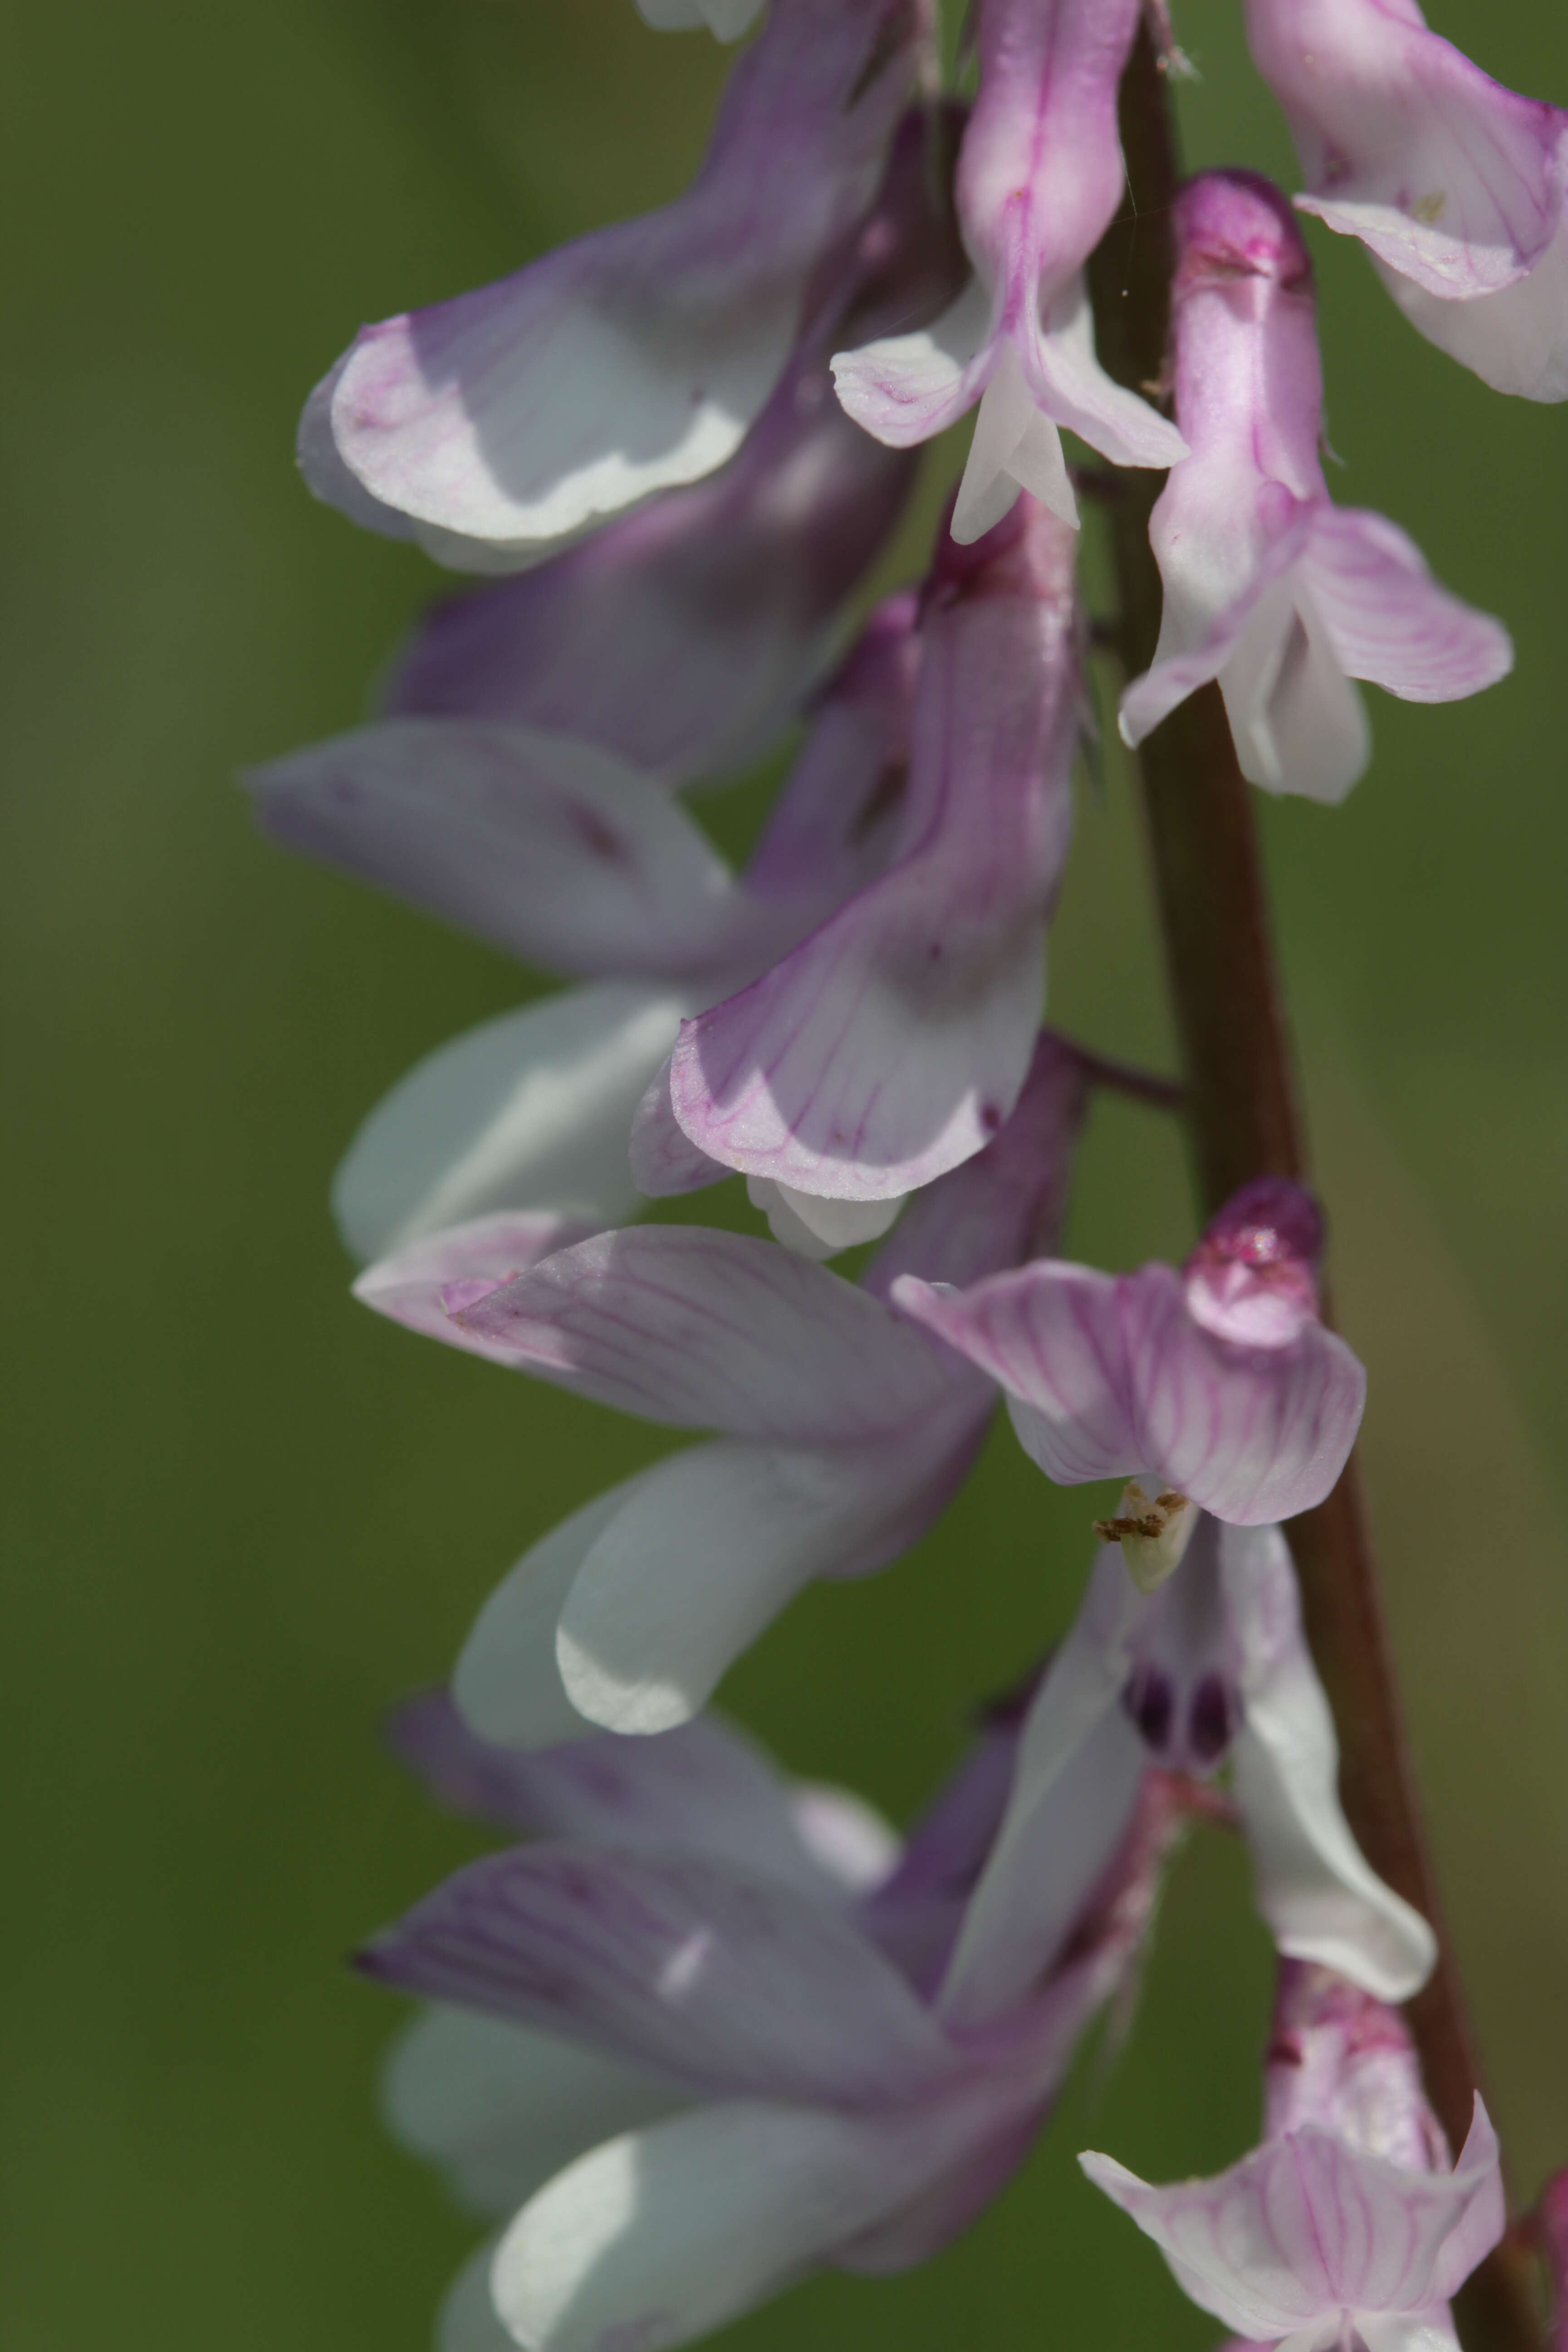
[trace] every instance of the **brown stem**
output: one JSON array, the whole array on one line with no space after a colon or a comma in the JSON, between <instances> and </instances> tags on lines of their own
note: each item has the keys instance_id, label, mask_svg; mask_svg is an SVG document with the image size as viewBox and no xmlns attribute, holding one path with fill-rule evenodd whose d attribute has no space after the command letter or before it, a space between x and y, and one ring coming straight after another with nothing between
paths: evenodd
<instances>
[{"instance_id":1,"label":"brown stem","mask_svg":"<svg viewBox=\"0 0 1568 2352\"><path fill-rule=\"evenodd\" d=\"M1189 698L1147 740L1139 761L1149 845L1183 1061L1200 1192L1210 1213L1245 1181L1267 1173L1303 1177L1308 1161L1250 790L1240 772L1222 699L1213 684ZM1400 1708L1358 1467L1353 1458L1331 1496L1289 1526L1309 1639L1340 1730L1342 1794L1347 1816L1373 1869L1431 1919L1442 1941L1438 1969L1408 2011L1432 2102L1456 2147L1468 2131L1478 2072L1468 2016L1443 1925ZM1156 397L1166 368L1173 247L1171 219L1179 171L1172 111L1154 43L1143 28L1121 88L1121 126L1131 202L1091 260L1089 274L1100 358L1118 380ZM1119 651L1131 674L1149 667L1158 635L1162 590L1148 530L1160 477L1127 472L1106 506L1120 593ZM1538 2352L1542 2339L1528 2257L1506 2242L1475 2273L1457 2305L1467 2352Z\"/></svg>"}]
</instances>

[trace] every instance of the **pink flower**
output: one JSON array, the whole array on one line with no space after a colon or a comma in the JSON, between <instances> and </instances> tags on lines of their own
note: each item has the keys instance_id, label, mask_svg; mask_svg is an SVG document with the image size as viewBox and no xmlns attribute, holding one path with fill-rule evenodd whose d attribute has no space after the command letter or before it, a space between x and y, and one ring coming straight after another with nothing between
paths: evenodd
<instances>
[{"instance_id":1,"label":"pink flower","mask_svg":"<svg viewBox=\"0 0 1568 2352\"><path fill-rule=\"evenodd\" d=\"M1373 2352L1447 2352L1458 2347L1448 2299L1500 2236L1506 2221L1497 2140L1479 2096L1469 2138L1452 2170L1446 2141L1424 2098L1407 2034L1397 2014L1315 1969L1285 1968L1269 2055L1267 2137L1254 2153L1215 2179L1152 2189L1106 2156L1081 2157L1084 2171L1154 2240L1185 2294L1256 2347L1279 2345L1298 2352L1357 2344Z\"/></svg>"},{"instance_id":2,"label":"pink flower","mask_svg":"<svg viewBox=\"0 0 1568 2352\"><path fill-rule=\"evenodd\" d=\"M1362 238L1391 293L1420 332L1500 390L1546 402L1568 398L1568 112L1504 89L1426 26L1415 0L1246 0L1251 52L1289 118L1310 190L1297 202L1336 231Z\"/></svg>"},{"instance_id":3,"label":"pink flower","mask_svg":"<svg viewBox=\"0 0 1568 2352\"><path fill-rule=\"evenodd\" d=\"M888 0L777 0L761 36L736 62L703 169L686 196L651 215L588 235L489 288L365 329L312 396L301 425L300 459L311 488L362 523L411 532L442 559L470 568L519 568L656 492L701 478L731 457L774 391L796 338L816 271L871 202L891 133L910 95L930 33L919 5L890 13Z\"/></svg>"},{"instance_id":4,"label":"pink flower","mask_svg":"<svg viewBox=\"0 0 1568 2352\"><path fill-rule=\"evenodd\" d=\"M966 1473L988 1422L994 1393L980 1374L888 1310L885 1294L909 1266L959 1282L1016 1258L1060 1223L1088 1085L1073 1051L1047 1035L1015 1117L989 1150L920 1196L859 1286L769 1242L693 1227L640 1227L580 1241L560 1219L500 1216L422 1240L368 1270L355 1288L365 1303L407 1325L658 1424L720 1433L713 1441L674 1454L586 1505L527 1553L485 1605L458 1662L453 1689L466 1718L483 1737L534 1747L580 1736L595 1724L626 1732L655 1732L690 1718L732 1661L811 1578L864 1575L893 1559L933 1521Z\"/></svg>"},{"instance_id":5,"label":"pink flower","mask_svg":"<svg viewBox=\"0 0 1568 2352\"><path fill-rule=\"evenodd\" d=\"M993 1728L903 1849L843 1792L792 1790L748 1745L710 1721L640 1741L602 1740L522 1759L485 1750L435 1701L405 1724L399 1741L446 1793L548 1839L471 1864L370 1946L362 1961L374 1976L436 2001L395 2055L387 2105L399 2136L442 2164L470 2203L514 2219L461 2277L447 2309L443 2341L467 2347L513 2340L542 2352L589 2352L612 2343L672 2347L710 2330L824 2263L878 2276L927 2259L973 2220L1026 2156L1087 2025L1129 1977L1185 1805L1173 1782L1153 1775L1130 1829L1052 1937L1036 1941L1028 1984L985 2012L953 2016L931 1961L963 1926L963 1892L984 1862L1016 1738L1016 1722ZM1007 1924L1006 1890L992 1878L991 1922ZM1062 1791L1056 1827L1067 1831L1078 1791Z\"/></svg>"},{"instance_id":6,"label":"pink flower","mask_svg":"<svg viewBox=\"0 0 1568 2352\"><path fill-rule=\"evenodd\" d=\"M1138 24L1138 0L982 0L979 16L980 89L959 159L959 216L975 276L957 302L932 325L839 353L833 365L840 396L851 415L879 439L901 447L930 439L981 403L972 447L952 525L954 538L971 541L993 526L1024 488L1074 527L1078 511L1058 436L1068 426L1116 463L1165 467L1185 453L1181 435L1144 402L1106 375L1097 362L1082 268L1121 204L1125 176L1117 128L1117 86Z\"/></svg>"},{"instance_id":7,"label":"pink flower","mask_svg":"<svg viewBox=\"0 0 1568 2352\"><path fill-rule=\"evenodd\" d=\"M1120 717L1123 739L1135 745L1198 686L1218 677L1243 772L1264 788L1337 801L1351 788L1371 756L1366 715L1352 680L1363 677L1408 700L1442 701L1472 694L1505 675L1513 658L1506 632L1438 587L1411 541L1379 515L1332 506L1319 459L1322 392L1310 261L1283 197L1247 173L1209 173L1189 184L1177 203L1174 315L1177 415L1193 453L1174 468L1152 515L1152 536L1165 591L1162 629L1152 667L1125 691Z\"/></svg>"},{"instance_id":8,"label":"pink flower","mask_svg":"<svg viewBox=\"0 0 1568 2352\"><path fill-rule=\"evenodd\" d=\"M1231 1524L1257 1527L1312 1507L1332 1489L1352 1447L1364 1404L1365 1373L1348 1346L1318 1321L1312 1268L1321 1239L1316 1209L1299 1185L1268 1178L1241 1191L1211 1223L1183 1273L1156 1263L1119 1277L1049 1259L1037 1260L961 1290L907 1276L892 1287L893 1305L945 1340L1004 1387L1020 1442L1049 1477L1067 1486L1121 1475L1139 1481L1127 1522L1110 1522L1127 1545L1130 1564L1150 1582L1171 1571L1194 1521L1194 1504ZM1144 1527L1142 1515L1150 1506L1167 1524Z\"/></svg>"}]
</instances>

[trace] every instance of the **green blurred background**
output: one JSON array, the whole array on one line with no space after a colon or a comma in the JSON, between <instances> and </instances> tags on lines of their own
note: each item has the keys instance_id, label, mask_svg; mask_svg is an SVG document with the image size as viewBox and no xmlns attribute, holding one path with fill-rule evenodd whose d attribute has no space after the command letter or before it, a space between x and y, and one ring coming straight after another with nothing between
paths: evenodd
<instances>
[{"instance_id":1,"label":"green blurred background","mask_svg":"<svg viewBox=\"0 0 1568 2352\"><path fill-rule=\"evenodd\" d=\"M395 2005L345 1972L343 1952L473 1846L382 1759L376 1724L390 1698L440 1674L494 1578L553 1518L657 1450L657 1434L408 1338L352 1306L323 1187L357 1119L416 1055L521 994L502 960L260 844L229 781L236 765L352 723L395 636L437 578L310 502L290 466L299 400L361 321L485 280L566 234L674 193L693 163L722 65L710 42L648 35L623 0L63 0L11 13L5 81L3 697L11 772L2 804L9 1365L5 1416L4 2227L0 2336L8 2352L265 2352L422 2347L438 2289L474 2231L378 2133L371 2084ZM1504 688L1447 711L1376 702L1377 763L1344 811L1270 806L1265 818L1347 1327L1373 1374L1366 1441L1397 1637L1455 1929L1521 2184L1568 2156L1568 1727L1565 1053L1563 538L1568 412L1501 402L1413 337L1356 252L1319 238L1336 489L1415 531L1441 575L1513 628L1520 667ZM875 2347L1205 2345L1215 2333L1070 2162L1089 2143L1161 2174L1228 2161L1252 2137L1268 1965L1237 1856L1216 1842L1188 1857L1171 1899L1131 2050L1112 2072L1087 2069L1035 2165L961 2246L901 2283L815 2282L733 2333L737 2347ZM735 1673L726 1698L799 1769L853 1779L902 1817L953 1754L966 1706L1013 1675L1073 1606L1089 1499L1055 1495L999 1440L975 1485L912 1561L858 1589L813 1593ZM1053 948L1055 1012L1103 1047L1159 1058L1168 1049L1126 772L1108 754ZM1070 1245L1110 1264L1184 1245L1189 1227L1177 1147L1146 1115L1101 1114L1083 1169ZM1204 74L1182 97L1192 158L1290 169L1279 122L1243 62L1234 0L1185 0L1178 26ZM1511 85L1568 100L1568 18L1553 0L1445 0L1436 20ZM709 804L731 842L756 815L756 794Z\"/></svg>"}]
</instances>

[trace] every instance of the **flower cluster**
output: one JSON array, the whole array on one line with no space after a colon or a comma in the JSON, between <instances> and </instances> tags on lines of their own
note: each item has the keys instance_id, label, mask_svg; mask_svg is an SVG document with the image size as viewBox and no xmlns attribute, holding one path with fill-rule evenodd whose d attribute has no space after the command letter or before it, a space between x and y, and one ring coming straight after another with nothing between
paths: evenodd
<instances>
[{"instance_id":1,"label":"flower cluster","mask_svg":"<svg viewBox=\"0 0 1568 2352\"><path fill-rule=\"evenodd\" d=\"M1434 1969L1432 1928L1368 1864L1341 1804L1335 1722L1306 1639L1288 1528L1336 1487L1363 1417L1364 1372L1321 1313L1321 1218L1300 1183L1263 1171L1216 1212L1184 1264L1110 1275L1058 1256L1081 1126L1106 1087L1172 1105L1180 1092L1043 1026L1047 940L1071 840L1076 763L1092 724L1079 499L1110 467L1168 470L1150 532L1164 604L1152 664L1120 697L1127 744L1217 685L1243 776L1268 790L1341 799L1371 757L1359 680L1417 702L1471 695L1508 671L1506 632L1438 585L1397 525L1328 495L1312 268L1296 212L1361 240L1416 329L1502 391L1568 398L1568 114L1502 90L1425 26L1413 0L1246 0L1247 37L1294 131L1307 188L1292 203L1249 171L1205 172L1176 201L1167 380L1130 389L1099 361L1085 268L1124 202L1118 96L1136 44L1170 38L1137 0L976 0L957 93L943 93L933 0L637 0L647 25L742 38L702 170L675 204L574 242L495 285L363 330L309 401L299 447L310 488L359 522L490 579L435 607L394 663L372 722L250 776L266 828L564 981L431 1055L367 1118L333 1194L364 1304L417 1332L700 1441L584 1504L503 1576L439 1692L398 1717L399 1750L446 1800L528 1837L465 1868L365 1948L365 1969L426 2002L387 2075L392 2126L500 2225L447 2301L444 2352L652 2352L700 2336L818 2264L884 2273L926 2259L968 2222L1023 2161L1086 2032L1133 1981L1166 1866L1193 1824L1239 1831L1281 1972L1262 2145L1217 2179L1152 2189L1105 2156L1084 2168L1162 2248L1180 2285L1248 2346L1426 2352L1455 2342L1448 2301L1504 2227L1496 2143L1482 2110L1455 2166L1395 2010ZM1003 1398L1026 1453L1058 1485L1110 1482L1078 1618L904 1840L846 1792L795 1785L708 1706L728 1667L808 1583L886 1570L946 1508ZM974 411L967 457L922 579L873 600L925 443ZM782 785L749 858L731 871L683 797L788 744ZM714 1226L638 1213L741 1175Z\"/></svg>"}]
</instances>

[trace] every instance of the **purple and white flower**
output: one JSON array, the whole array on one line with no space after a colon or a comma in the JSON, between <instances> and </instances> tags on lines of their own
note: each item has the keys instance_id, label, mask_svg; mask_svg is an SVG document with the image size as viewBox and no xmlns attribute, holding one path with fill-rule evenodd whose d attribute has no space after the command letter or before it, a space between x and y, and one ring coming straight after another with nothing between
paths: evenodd
<instances>
[{"instance_id":1,"label":"purple and white flower","mask_svg":"<svg viewBox=\"0 0 1568 2352\"><path fill-rule=\"evenodd\" d=\"M551 1745L599 1727L654 1733L691 1717L736 1656L813 1576L861 1576L894 1559L936 1518L972 1464L994 1396L982 1375L887 1309L886 1292L910 1265L960 1282L1018 1257L1059 1225L1088 1086L1073 1051L1047 1035L1014 1119L987 1151L920 1196L859 1286L767 1241L690 1227L640 1227L552 1248L572 1230L554 1220L498 1218L416 1244L362 1276L358 1295L377 1310L551 1381L665 1426L721 1432L716 1441L673 1454L585 1506L525 1554L482 1610L457 1667L453 1692L466 1719L484 1737L521 1746Z\"/></svg>"},{"instance_id":2,"label":"purple and white flower","mask_svg":"<svg viewBox=\"0 0 1568 2352\"><path fill-rule=\"evenodd\" d=\"M925 2259L965 2226L1016 2170L1044 2118L1085 2027L1124 1982L1147 1930L1164 1857L1186 1811L1176 1783L1152 1777L1131 1830L1053 1941L1037 1941L1026 1985L983 2014L951 2015L942 1968L998 1813L1016 1726L994 1730L884 1876L862 1818L852 1818L856 1871L823 1864L821 1827L801 1838L801 1802L746 1749L700 1722L647 1742L604 1741L531 1759L454 1758L452 1720L426 1718L413 1745L439 1750L437 1777L467 1801L570 1836L472 1864L371 1946L363 1962L378 1978L443 2004L416 2024L394 2061L387 2105L401 2137L443 2164L470 2204L517 2216L461 2278L444 2316L444 2352L521 2343L535 2352L595 2352L611 2342L669 2347L722 2324L821 2263L881 2275ZM1006 1933L1010 1906L994 1880L991 1920ZM844 1816L843 1797L811 1791L809 1805ZM679 1784L695 1757L700 1790L690 1807ZM1062 1792L1058 1826L1069 1830L1076 1790ZM732 1762L745 1785L725 1796L718 1785Z\"/></svg>"},{"instance_id":3,"label":"purple and white flower","mask_svg":"<svg viewBox=\"0 0 1568 2352\"><path fill-rule=\"evenodd\" d=\"M737 881L680 804L591 740L488 720L404 719L383 721L269 763L247 778L265 825L290 845L343 866L515 953L585 982L480 1024L424 1059L370 1115L336 1175L333 1204L349 1249L366 1259L500 1209L578 1212L603 1226L632 1212L639 1201L626 1156L634 1114L690 1010L728 995L795 942L886 862L893 832L885 777L906 759L917 662L912 596L890 599L816 703L805 746L744 877Z\"/></svg>"},{"instance_id":4,"label":"purple and white flower","mask_svg":"<svg viewBox=\"0 0 1568 2352\"><path fill-rule=\"evenodd\" d=\"M1077 1622L1051 1660L1024 1726L1012 1798L991 1864L1014 1916L1010 1936L993 1925L988 1885L978 1887L950 1973L955 2015L1003 1998L1027 1969L1033 1937L1051 1939L1083 1885L1092 1884L1123 1835L1150 1771L1173 1771L1202 1781L1228 1765L1232 1797L1252 1858L1257 1902L1282 1953L1323 1963L1386 2000L1408 1998L1430 1975L1436 1947L1428 1925L1372 1872L1352 1838L1337 1797L1338 1748L1331 1712L1302 1634L1295 1572L1279 1527L1231 1528L1202 1515L1180 1568L1157 1593L1139 1594L1113 1545L1100 1553ZM1070 1778L1080 1794L1070 1856L1061 1843L1058 1791Z\"/></svg>"},{"instance_id":5,"label":"purple and white flower","mask_svg":"<svg viewBox=\"0 0 1568 2352\"><path fill-rule=\"evenodd\" d=\"M1068 427L1115 463L1166 467L1185 453L1182 435L1144 401L1115 383L1098 364L1082 269L1121 202L1125 173L1117 129L1117 87L1139 22L1139 0L981 0L978 22L980 88L957 165L959 222L975 274L966 290L935 323L839 353L833 363L839 394L850 415L879 439L900 447L922 442L953 424L979 401L980 412L952 528L960 541L980 538L1024 488L1076 527L1077 503L1061 448L1060 428Z\"/></svg>"},{"instance_id":6,"label":"purple and white flower","mask_svg":"<svg viewBox=\"0 0 1568 2352\"><path fill-rule=\"evenodd\" d=\"M1219 2177L1154 2189L1104 2155L1084 2155L1083 2170L1152 2238L1187 2296L1244 2338L1227 2352L1258 2352L1272 2345L1300 2352L1355 2345L1372 2352L1458 2352L1449 2298L1503 2233L1506 2218L1497 2140L1479 2095L1470 2133L1456 2165L1424 2095L1410 2038L1396 2012L1318 1969L1287 1965L1282 1972L1268 2065L1265 2141L1250 2155Z\"/></svg>"},{"instance_id":7,"label":"purple and white flower","mask_svg":"<svg viewBox=\"0 0 1568 2352\"><path fill-rule=\"evenodd\" d=\"M892 1203L978 1152L1010 1115L1028 1067L1040 1017L1046 933L1071 838L1073 765L1084 719L1073 537L1049 510L1026 499L973 551L942 551L924 594L910 763L884 870L746 989L686 1021L671 1060L668 1097L674 1119L700 1154L791 1192L851 1203Z\"/></svg>"},{"instance_id":8,"label":"purple and white flower","mask_svg":"<svg viewBox=\"0 0 1568 2352\"><path fill-rule=\"evenodd\" d=\"M701 478L731 457L774 392L805 320L815 275L871 203L892 135L922 69L931 34L923 7L881 0L776 0L761 34L734 66L704 166L687 195L657 213L581 237L492 286L364 330L312 395L300 429L300 463L315 493L371 527L415 536L440 559L465 568L519 569L655 493Z\"/></svg>"},{"instance_id":9,"label":"purple and white flower","mask_svg":"<svg viewBox=\"0 0 1568 2352\"><path fill-rule=\"evenodd\" d=\"M1347 1460L1364 1408L1365 1373L1350 1348L1319 1321L1314 1268L1321 1243L1321 1219L1310 1194L1286 1180L1264 1179L1241 1190L1213 1221L1182 1272L1157 1263L1120 1276L1047 1258L993 1275L964 1290L906 1275L890 1291L893 1306L941 1337L1003 1387L1024 1448L1054 1482L1069 1486L1117 1475L1131 1478L1120 1518L1102 1524L1121 1540L1130 1570L1147 1590L1173 1572L1203 1510L1236 1527L1259 1527L1312 1507L1330 1493Z\"/></svg>"},{"instance_id":10,"label":"purple and white flower","mask_svg":"<svg viewBox=\"0 0 1568 2352\"><path fill-rule=\"evenodd\" d=\"M1289 119L1309 188L1297 203L1337 232L1362 239L1394 299L1421 333L1499 390L1542 401L1568 399L1568 111L1508 91L1426 26L1416 0L1246 0L1251 52Z\"/></svg>"},{"instance_id":11,"label":"purple and white flower","mask_svg":"<svg viewBox=\"0 0 1568 2352\"><path fill-rule=\"evenodd\" d=\"M1461 698L1496 682L1511 667L1511 644L1500 624L1458 602L1433 580L1414 543L1380 515L1332 506L1321 464L1321 384L1310 262L1284 198L1250 173L1205 173L1182 192L1175 216L1178 270L1173 291L1176 414L1193 453L1174 468L1152 514L1152 537L1165 592L1154 665L1121 698L1121 732L1135 745L1196 688L1218 677L1243 773L1264 788L1339 801L1364 770L1371 751L1367 717L1352 679L1367 679L1408 701Z\"/></svg>"}]
</instances>

